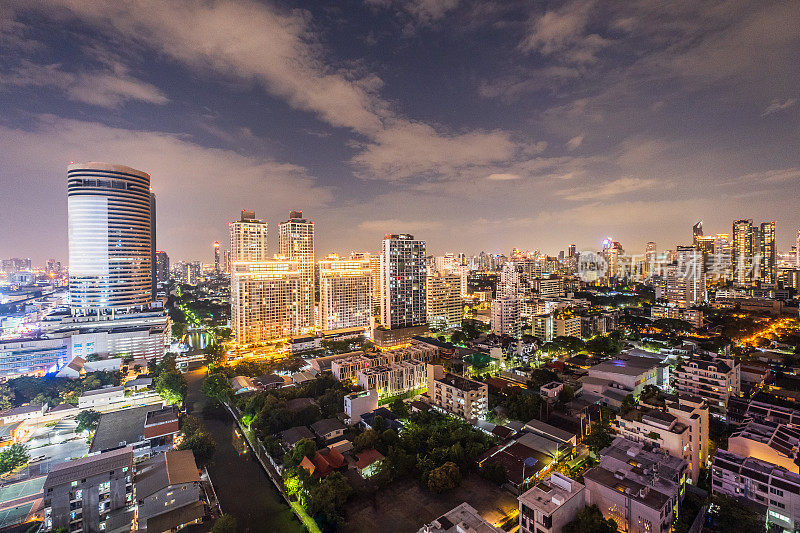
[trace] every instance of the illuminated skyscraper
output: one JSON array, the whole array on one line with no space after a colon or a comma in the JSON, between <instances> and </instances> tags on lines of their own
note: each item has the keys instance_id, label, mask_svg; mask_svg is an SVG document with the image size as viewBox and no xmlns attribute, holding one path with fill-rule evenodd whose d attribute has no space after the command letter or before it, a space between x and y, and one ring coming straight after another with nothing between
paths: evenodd
<instances>
[{"instance_id":1,"label":"illuminated skyscraper","mask_svg":"<svg viewBox=\"0 0 800 533\"><path fill-rule=\"evenodd\" d=\"M702 253L694 246L677 246L677 263L667 266L666 287L666 299L681 308L686 308L703 303L706 299L706 284L704 264Z\"/></svg>"},{"instance_id":2,"label":"illuminated skyscraper","mask_svg":"<svg viewBox=\"0 0 800 533\"><path fill-rule=\"evenodd\" d=\"M214 241L213 245L214 259L214 270L216 274L220 274L220 245L219 241Z\"/></svg>"},{"instance_id":3,"label":"illuminated skyscraper","mask_svg":"<svg viewBox=\"0 0 800 533\"><path fill-rule=\"evenodd\" d=\"M100 314L106 311L149 306L153 296L153 284L155 245L153 205L155 200L150 191L150 174L125 166L105 163L92 162L69 165L68 170L68 221L70 278L69 283L70 304L73 314Z\"/></svg>"},{"instance_id":4,"label":"illuminated skyscraper","mask_svg":"<svg viewBox=\"0 0 800 533\"><path fill-rule=\"evenodd\" d=\"M240 220L229 223L231 242L230 250L231 252L231 261L265 261L270 259L267 249L267 242L268 224L255 218L255 212L251 211L242 210Z\"/></svg>"},{"instance_id":5,"label":"illuminated skyscraper","mask_svg":"<svg viewBox=\"0 0 800 533\"><path fill-rule=\"evenodd\" d=\"M231 321L236 343L242 345L298 335L300 329L297 312L299 305L298 296L301 284L299 268L296 262L277 259L268 261L233 262L231 274Z\"/></svg>"},{"instance_id":6,"label":"illuminated skyscraper","mask_svg":"<svg viewBox=\"0 0 800 533\"><path fill-rule=\"evenodd\" d=\"M694 225L692 229L693 237L693 244L698 247L699 240L704 236L703 229L703 223L701 219Z\"/></svg>"},{"instance_id":7,"label":"illuminated skyscraper","mask_svg":"<svg viewBox=\"0 0 800 533\"><path fill-rule=\"evenodd\" d=\"M777 283L777 253L775 241L775 233L776 221L761 223L759 234L759 249L760 259L759 280L765 283L772 284Z\"/></svg>"},{"instance_id":8,"label":"illuminated skyscraper","mask_svg":"<svg viewBox=\"0 0 800 533\"><path fill-rule=\"evenodd\" d=\"M167 283L170 278L170 269L169 258L165 251L156 251L156 267L157 283Z\"/></svg>"},{"instance_id":9,"label":"illuminated skyscraper","mask_svg":"<svg viewBox=\"0 0 800 533\"><path fill-rule=\"evenodd\" d=\"M424 325L427 319L426 288L426 241L416 240L412 234L387 234L382 242L381 265L381 313L383 326L389 329L396 329Z\"/></svg>"},{"instance_id":10,"label":"illuminated skyscraper","mask_svg":"<svg viewBox=\"0 0 800 533\"><path fill-rule=\"evenodd\" d=\"M297 262L300 275L300 305L298 309L300 326L306 328L314 326L315 283L314 238L314 223L303 218L302 211L290 211L288 220L279 224L279 253L288 260Z\"/></svg>"},{"instance_id":11,"label":"illuminated skyscraper","mask_svg":"<svg viewBox=\"0 0 800 533\"><path fill-rule=\"evenodd\" d=\"M373 310L372 273L369 266L370 260L366 257L361 257L346 259L340 258L335 254L331 254L326 259L319 261L320 289L320 302L319 309L320 329L324 331L349 328L370 326Z\"/></svg>"},{"instance_id":12,"label":"illuminated skyscraper","mask_svg":"<svg viewBox=\"0 0 800 533\"><path fill-rule=\"evenodd\" d=\"M442 272L437 272L426 277L427 318L428 323L439 328L460 327L462 321L463 311L461 288L461 275Z\"/></svg>"},{"instance_id":13,"label":"illuminated skyscraper","mask_svg":"<svg viewBox=\"0 0 800 533\"><path fill-rule=\"evenodd\" d=\"M741 219L733 222L732 235L732 263L734 282L742 284L753 282L753 229L752 220L746 219Z\"/></svg>"}]
</instances>

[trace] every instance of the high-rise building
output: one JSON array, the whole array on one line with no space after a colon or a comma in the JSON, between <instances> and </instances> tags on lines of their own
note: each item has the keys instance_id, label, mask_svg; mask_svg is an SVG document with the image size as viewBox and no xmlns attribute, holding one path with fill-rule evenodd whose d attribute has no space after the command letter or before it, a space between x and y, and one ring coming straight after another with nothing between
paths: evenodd
<instances>
[{"instance_id":1,"label":"high-rise building","mask_svg":"<svg viewBox=\"0 0 800 533\"><path fill-rule=\"evenodd\" d=\"M706 283L703 257L700 251L694 246L677 246L677 263L668 265L666 280L666 299L681 308L685 308L700 304L706 300Z\"/></svg>"},{"instance_id":2,"label":"high-rise building","mask_svg":"<svg viewBox=\"0 0 800 533\"><path fill-rule=\"evenodd\" d=\"M800 269L800 230L798 230L797 235L795 249L795 266Z\"/></svg>"},{"instance_id":3,"label":"high-rise building","mask_svg":"<svg viewBox=\"0 0 800 533\"><path fill-rule=\"evenodd\" d=\"M759 253L760 257L759 280L765 283L772 284L777 284L777 253L775 239L775 233L776 221L761 223L759 234Z\"/></svg>"},{"instance_id":4,"label":"high-rise building","mask_svg":"<svg viewBox=\"0 0 800 533\"><path fill-rule=\"evenodd\" d=\"M156 275L158 283L167 283L170 278L170 267L169 258L166 252L162 251L156 251Z\"/></svg>"},{"instance_id":5,"label":"high-rise building","mask_svg":"<svg viewBox=\"0 0 800 533\"><path fill-rule=\"evenodd\" d=\"M753 257L754 253L753 246L753 229L752 220L746 219L741 219L733 222L732 233L732 263L734 280L736 283L745 284L753 281Z\"/></svg>"},{"instance_id":6,"label":"high-rise building","mask_svg":"<svg viewBox=\"0 0 800 533\"><path fill-rule=\"evenodd\" d=\"M150 278L151 282L151 300L155 302L157 294L156 252L156 198L155 194L151 192L150 195L150 212L151 216L150 233L151 237L150 242L150 260L151 274Z\"/></svg>"},{"instance_id":7,"label":"high-rise building","mask_svg":"<svg viewBox=\"0 0 800 533\"><path fill-rule=\"evenodd\" d=\"M703 223L701 219L692 227L693 241L693 245L697 246L700 239L704 236L703 229Z\"/></svg>"},{"instance_id":8,"label":"high-rise building","mask_svg":"<svg viewBox=\"0 0 800 533\"><path fill-rule=\"evenodd\" d=\"M570 244L569 248L568 249L568 257L574 257L576 254L577 249L575 244Z\"/></svg>"},{"instance_id":9,"label":"high-rise building","mask_svg":"<svg viewBox=\"0 0 800 533\"><path fill-rule=\"evenodd\" d=\"M236 343L242 345L293 336L300 332L298 308L301 280L297 262L282 260L233 262L231 274L231 321Z\"/></svg>"},{"instance_id":10,"label":"high-rise building","mask_svg":"<svg viewBox=\"0 0 800 533\"><path fill-rule=\"evenodd\" d=\"M360 327L366 328L370 326L374 306L373 302L372 275L370 268L370 259L366 257L361 257L346 259L340 258L335 254L331 254L326 259L319 261L320 289L320 298L319 313L320 329L324 331Z\"/></svg>"},{"instance_id":11,"label":"high-rise building","mask_svg":"<svg viewBox=\"0 0 800 533\"><path fill-rule=\"evenodd\" d=\"M288 220L279 224L279 252L285 259L297 262L300 276L300 304L298 309L299 323L302 328L314 327L315 281L314 236L314 223L303 218L302 211L290 211Z\"/></svg>"},{"instance_id":12,"label":"high-rise building","mask_svg":"<svg viewBox=\"0 0 800 533\"><path fill-rule=\"evenodd\" d=\"M520 301L516 298L504 297L493 300L491 306L491 330L494 335L504 335L517 338L521 335Z\"/></svg>"},{"instance_id":13,"label":"high-rise building","mask_svg":"<svg viewBox=\"0 0 800 533\"><path fill-rule=\"evenodd\" d=\"M102 314L106 311L148 307L153 297L152 281L154 252L154 198L150 193L150 174L125 166L96 162L71 164L68 168L68 222L70 279L69 284L70 304L73 314Z\"/></svg>"},{"instance_id":14,"label":"high-rise building","mask_svg":"<svg viewBox=\"0 0 800 533\"><path fill-rule=\"evenodd\" d=\"M444 272L437 272L427 276L426 282L427 314L427 320L429 324L442 329L452 327L460 327L463 314L463 306L461 296L461 276Z\"/></svg>"},{"instance_id":15,"label":"high-rise building","mask_svg":"<svg viewBox=\"0 0 800 533\"><path fill-rule=\"evenodd\" d=\"M231 261L266 261L270 259L267 247L267 242L268 224L255 218L255 212L251 211L242 210L240 220L229 223L231 242L230 250L231 252Z\"/></svg>"},{"instance_id":16,"label":"high-rise building","mask_svg":"<svg viewBox=\"0 0 800 533\"><path fill-rule=\"evenodd\" d=\"M213 245L214 261L214 271L217 275L221 272L220 257L220 245L219 241L214 241Z\"/></svg>"},{"instance_id":17,"label":"high-rise building","mask_svg":"<svg viewBox=\"0 0 800 533\"><path fill-rule=\"evenodd\" d=\"M426 241L416 240L412 234L387 234L382 242L381 265L381 313L383 327L390 329L397 329L425 325L427 318L426 285Z\"/></svg>"}]
</instances>

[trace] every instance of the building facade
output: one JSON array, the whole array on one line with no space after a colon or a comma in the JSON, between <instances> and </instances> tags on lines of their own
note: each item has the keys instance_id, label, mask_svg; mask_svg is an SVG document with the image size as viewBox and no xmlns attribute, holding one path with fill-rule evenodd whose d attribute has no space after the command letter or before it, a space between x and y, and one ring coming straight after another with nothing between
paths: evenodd
<instances>
[{"instance_id":1,"label":"building facade","mask_svg":"<svg viewBox=\"0 0 800 533\"><path fill-rule=\"evenodd\" d=\"M516 338L520 338L521 332L520 301L514 297L502 297L492 301L491 306L491 330L494 335L504 335Z\"/></svg>"},{"instance_id":2,"label":"building facade","mask_svg":"<svg viewBox=\"0 0 800 533\"><path fill-rule=\"evenodd\" d=\"M425 241L414 239L413 235L406 234L386 235L382 242L381 261L381 306L382 326L388 329L395 329L419 326L426 324L427 316L426 279L427 273Z\"/></svg>"},{"instance_id":3,"label":"building facade","mask_svg":"<svg viewBox=\"0 0 800 533\"><path fill-rule=\"evenodd\" d=\"M463 314L463 306L461 296L461 277L457 275L438 272L426 277L426 294L427 320L430 325L443 329L453 327L460 327Z\"/></svg>"},{"instance_id":4,"label":"building facade","mask_svg":"<svg viewBox=\"0 0 800 533\"><path fill-rule=\"evenodd\" d=\"M433 406L441 410L472 422L479 420L485 420L488 412L488 385L483 383L445 372L441 366L435 365L427 365L427 394Z\"/></svg>"},{"instance_id":5,"label":"building facade","mask_svg":"<svg viewBox=\"0 0 800 533\"><path fill-rule=\"evenodd\" d=\"M731 396L739 397L741 390L740 364L730 359L705 355L697 355L690 358L688 362L680 364L675 370L675 386L679 393L686 393L703 398L707 402L712 413L723 416L727 410L728 401Z\"/></svg>"},{"instance_id":6,"label":"building facade","mask_svg":"<svg viewBox=\"0 0 800 533\"><path fill-rule=\"evenodd\" d=\"M585 506L586 493L584 485L561 474L555 472L519 496L519 532L524 533L560 533L564 526L572 521L580 510Z\"/></svg>"},{"instance_id":7,"label":"building facade","mask_svg":"<svg viewBox=\"0 0 800 533\"><path fill-rule=\"evenodd\" d=\"M229 223L230 237L230 262L241 262L266 261L270 259L267 246L268 224L255 218L255 212L242 210L240 220Z\"/></svg>"},{"instance_id":8,"label":"building facade","mask_svg":"<svg viewBox=\"0 0 800 533\"><path fill-rule=\"evenodd\" d=\"M298 315L299 324L301 328L312 328L315 324L314 310L315 306L315 268L314 245L314 223L303 218L303 211L290 211L288 220L279 224L279 253L286 259L297 263L300 280Z\"/></svg>"},{"instance_id":9,"label":"building facade","mask_svg":"<svg viewBox=\"0 0 800 533\"><path fill-rule=\"evenodd\" d=\"M319 262L320 292L319 319L321 330L325 331L358 327L366 328L370 326L374 308L373 299L372 275L369 265L369 259L362 258L341 259L334 254Z\"/></svg>"}]
</instances>

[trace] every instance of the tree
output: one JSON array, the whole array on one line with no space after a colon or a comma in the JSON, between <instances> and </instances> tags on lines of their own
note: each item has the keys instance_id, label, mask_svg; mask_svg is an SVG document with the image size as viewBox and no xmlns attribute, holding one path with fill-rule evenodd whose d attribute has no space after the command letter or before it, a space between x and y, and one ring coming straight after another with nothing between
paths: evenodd
<instances>
[{"instance_id":1,"label":"tree","mask_svg":"<svg viewBox=\"0 0 800 533\"><path fill-rule=\"evenodd\" d=\"M564 385L562 389L558 395L558 401L563 404L568 403L573 400L575 395L572 387L568 385Z\"/></svg>"},{"instance_id":2,"label":"tree","mask_svg":"<svg viewBox=\"0 0 800 533\"><path fill-rule=\"evenodd\" d=\"M563 527L563 533L613 533L618 531L618 527L615 521L611 519L605 519L597 505L593 504L585 507L578 512L572 522L570 522Z\"/></svg>"},{"instance_id":3,"label":"tree","mask_svg":"<svg viewBox=\"0 0 800 533\"><path fill-rule=\"evenodd\" d=\"M586 341L586 349L590 352L596 355L609 356L618 354L622 349L622 343L617 339L612 336L606 336L598 335Z\"/></svg>"},{"instance_id":4,"label":"tree","mask_svg":"<svg viewBox=\"0 0 800 533\"><path fill-rule=\"evenodd\" d=\"M207 345L203 350L206 364L209 366L213 366L218 365L224 361L227 352L225 344L214 342Z\"/></svg>"},{"instance_id":5,"label":"tree","mask_svg":"<svg viewBox=\"0 0 800 533\"><path fill-rule=\"evenodd\" d=\"M464 345L467 340L467 336L464 332L460 330L456 330L451 336L451 342L454 344Z\"/></svg>"},{"instance_id":6,"label":"tree","mask_svg":"<svg viewBox=\"0 0 800 533\"><path fill-rule=\"evenodd\" d=\"M100 416L101 416L99 412L92 410L83 410L75 418L78 424L75 431L79 433L83 431L87 431L91 433L95 431L99 423Z\"/></svg>"},{"instance_id":7,"label":"tree","mask_svg":"<svg viewBox=\"0 0 800 533\"><path fill-rule=\"evenodd\" d=\"M439 467L432 470L429 475L427 484L428 488L431 492L440 493L448 491L460 485L461 481L461 474L459 468L455 463L448 461Z\"/></svg>"},{"instance_id":8,"label":"tree","mask_svg":"<svg viewBox=\"0 0 800 533\"><path fill-rule=\"evenodd\" d=\"M375 447L378 441L378 432L372 429L369 429L356 436L353 440L354 449L358 452Z\"/></svg>"},{"instance_id":9,"label":"tree","mask_svg":"<svg viewBox=\"0 0 800 533\"><path fill-rule=\"evenodd\" d=\"M237 521L235 517L231 515L227 514L222 514L215 522L211 529L211 533L236 533L238 529L237 526Z\"/></svg>"},{"instance_id":10,"label":"tree","mask_svg":"<svg viewBox=\"0 0 800 533\"><path fill-rule=\"evenodd\" d=\"M326 518L328 522L336 522L339 520L340 512L347 500L353 492L353 490L346 478L339 472L333 472L323 479L309 490L307 502L308 512L313 515L322 515Z\"/></svg>"},{"instance_id":11,"label":"tree","mask_svg":"<svg viewBox=\"0 0 800 533\"><path fill-rule=\"evenodd\" d=\"M409 412L407 407L401 398L397 398L391 402L390 407L391 411L399 417L404 418L408 417Z\"/></svg>"},{"instance_id":12,"label":"tree","mask_svg":"<svg viewBox=\"0 0 800 533\"><path fill-rule=\"evenodd\" d=\"M2 384L4 385L0 385L0 410L5 410L10 408L13 406L14 398L14 393L8 385Z\"/></svg>"},{"instance_id":13,"label":"tree","mask_svg":"<svg viewBox=\"0 0 800 533\"><path fill-rule=\"evenodd\" d=\"M221 404L230 398L232 391L230 383L226 375L221 372L213 372L207 376L202 385L202 390L207 397Z\"/></svg>"},{"instance_id":14,"label":"tree","mask_svg":"<svg viewBox=\"0 0 800 533\"><path fill-rule=\"evenodd\" d=\"M499 463L486 463L480 468L479 473L481 476L488 480L496 483L500 485L507 481L507 475L505 467Z\"/></svg>"},{"instance_id":15,"label":"tree","mask_svg":"<svg viewBox=\"0 0 800 533\"><path fill-rule=\"evenodd\" d=\"M180 450L192 450L197 465L203 467L211 463L216 449L216 442L210 434L203 430L199 430L190 436L185 437L178 448Z\"/></svg>"},{"instance_id":16,"label":"tree","mask_svg":"<svg viewBox=\"0 0 800 533\"><path fill-rule=\"evenodd\" d=\"M718 531L763 531L764 527L763 519L759 515L738 503L736 500L730 497L721 495L715 495L712 501L714 505L710 508L710 513L716 525Z\"/></svg>"},{"instance_id":17,"label":"tree","mask_svg":"<svg viewBox=\"0 0 800 533\"><path fill-rule=\"evenodd\" d=\"M30 458L27 447L21 444L13 444L0 452L0 475L10 472L27 464Z\"/></svg>"},{"instance_id":18,"label":"tree","mask_svg":"<svg viewBox=\"0 0 800 533\"><path fill-rule=\"evenodd\" d=\"M613 440L608 423L595 422L593 423L591 432L583 439L583 443L593 452L597 454L603 449L610 445L613 441Z\"/></svg>"}]
</instances>

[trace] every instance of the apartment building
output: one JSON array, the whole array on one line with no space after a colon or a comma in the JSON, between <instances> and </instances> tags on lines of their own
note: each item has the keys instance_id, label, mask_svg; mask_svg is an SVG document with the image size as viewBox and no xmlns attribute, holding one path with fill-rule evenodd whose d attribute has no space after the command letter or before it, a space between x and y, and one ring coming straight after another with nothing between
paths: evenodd
<instances>
[{"instance_id":1,"label":"apartment building","mask_svg":"<svg viewBox=\"0 0 800 533\"><path fill-rule=\"evenodd\" d=\"M461 291L461 275L438 272L427 276L426 286L427 320L430 325L441 329L461 326L463 314L463 307Z\"/></svg>"},{"instance_id":2,"label":"apartment building","mask_svg":"<svg viewBox=\"0 0 800 533\"><path fill-rule=\"evenodd\" d=\"M784 468L796 474L800 474L800 466L798 466L798 451L800 447L800 429L793 428L785 424L752 421L734 431L728 440L728 451L744 457L752 457Z\"/></svg>"},{"instance_id":3,"label":"apartment building","mask_svg":"<svg viewBox=\"0 0 800 533\"><path fill-rule=\"evenodd\" d=\"M331 254L325 260L319 261L320 298L319 311L319 326L321 330L326 331L358 327L366 328L370 326L374 311L373 290L373 279L368 258L354 258L346 259L340 258L335 254Z\"/></svg>"},{"instance_id":4,"label":"apartment building","mask_svg":"<svg viewBox=\"0 0 800 533\"><path fill-rule=\"evenodd\" d=\"M785 531L796 531L800 524L800 476L781 467L753 457L746 457L724 450L717 450L713 458L712 475L712 490L714 494L722 494L737 498L743 498L755 503L762 509L767 521L777 525Z\"/></svg>"},{"instance_id":5,"label":"apartment building","mask_svg":"<svg viewBox=\"0 0 800 533\"><path fill-rule=\"evenodd\" d=\"M366 368L357 373L357 383L364 389L369 391L376 390L379 400L389 397L420 389L426 387L427 381L426 363L413 359L394 363L389 365Z\"/></svg>"},{"instance_id":6,"label":"apartment building","mask_svg":"<svg viewBox=\"0 0 800 533\"><path fill-rule=\"evenodd\" d=\"M417 531L419 533L503 533L503 530L494 526L480 515L477 510L465 502L454 508L430 523L425 525Z\"/></svg>"},{"instance_id":7,"label":"apartment building","mask_svg":"<svg viewBox=\"0 0 800 533\"><path fill-rule=\"evenodd\" d=\"M521 331L520 302L517 298L509 297L504 297L492 301L491 308L491 330L493 334L510 336L516 338L520 337Z\"/></svg>"},{"instance_id":8,"label":"apartment building","mask_svg":"<svg viewBox=\"0 0 800 533\"><path fill-rule=\"evenodd\" d=\"M485 420L488 410L488 386L484 383L479 382L460 376L444 372L443 368L438 365L427 365L427 394L433 406L439 409L472 422L479 420Z\"/></svg>"},{"instance_id":9,"label":"apartment building","mask_svg":"<svg viewBox=\"0 0 800 533\"><path fill-rule=\"evenodd\" d=\"M554 336L554 319L552 314L539 315L531 316L531 331L533 336L544 342L551 342Z\"/></svg>"},{"instance_id":10,"label":"apartment building","mask_svg":"<svg viewBox=\"0 0 800 533\"><path fill-rule=\"evenodd\" d=\"M630 533L648 533L669 531L675 518L685 490L688 463L648 444L638 443L618 436L611 445L602 451L599 465L584 472L584 479L587 495L587 505L596 504L605 517L615 520L621 530Z\"/></svg>"},{"instance_id":11,"label":"apartment building","mask_svg":"<svg viewBox=\"0 0 800 533\"><path fill-rule=\"evenodd\" d=\"M617 426L621 435L631 441L649 443L666 451L672 456L686 460L689 465L689 474L694 484L698 483L700 471L708 459L708 448L709 410L707 404L700 398L684 395L675 402L666 402L664 407L660 409L641 406L622 415L617 415Z\"/></svg>"},{"instance_id":12,"label":"apartment building","mask_svg":"<svg viewBox=\"0 0 800 533\"><path fill-rule=\"evenodd\" d=\"M131 447L123 447L115 450L53 465L44 483L44 519L43 526L45 531L51 531L63 528L71 532L91 532L104 531L109 533L130 531L133 527L136 507L132 480L133 468L133 452Z\"/></svg>"},{"instance_id":13,"label":"apartment building","mask_svg":"<svg viewBox=\"0 0 800 533\"><path fill-rule=\"evenodd\" d=\"M675 306L661 305L652 305L650 319L652 320L665 319L675 319L684 321L689 323L694 327L700 329L703 325L703 312L698 309L688 309Z\"/></svg>"},{"instance_id":14,"label":"apartment building","mask_svg":"<svg viewBox=\"0 0 800 533\"><path fill-rule=\"evenodd\" d=\"M690 358L688 362L680 363L675 370L675 386L679 393L687 393L704 398L715 415L725 415L729 398L733 396L739 396L741 391L740 365L731 359L710 355L695 355Z\"/></svg>"},{"instance_id":15,"label":"apartment building","mask_svg":"<svg viewBox=\"0 0 800 533\"><path fill-rule=\"evenodd\" d=\"M586 504L586 493L584 485L558 473L555 472L519 496L519 532L524 533L559 533L564 526L573 520L575 516Z\"/></svg>"},{"instance_id":16,"label":"apartment building","mask_svg":"<svg viewBox=\"0 0 800 533\"><path fill-rule=\"evenodd\" d=\"M563 295L563 282L561 278L553 276L548 278L536 278L531 280L530 283L531 288L537 293L540 298L557 298Z\"/></svg>"},{"instance_id":17,"label":"apartment building","mask_svg":"<svg viewBox=\"0 0 800 533\"><path fill-rule=\"evenodd\" d=\"M201 481L192 450L182 450L165 452L145 461L137 466L135 480L135 492L138 505L138 518L139 530L154 533L180 530L186 525L201 522L205 513L205 508L201 498Z\"/></svg>"},{"instance_id":18,"label":"apartment building","mask_svg":"<svg viewBox=\"0 0 800 533\"><path fill-rule=\"evenodd\" d=\"M555 337L564 336L581 337L582 330L581 325L581 317L577 316L567 316L559 318L557 314L553 321L554 327L554 333Z\"/></svg>"}]
</instances>

